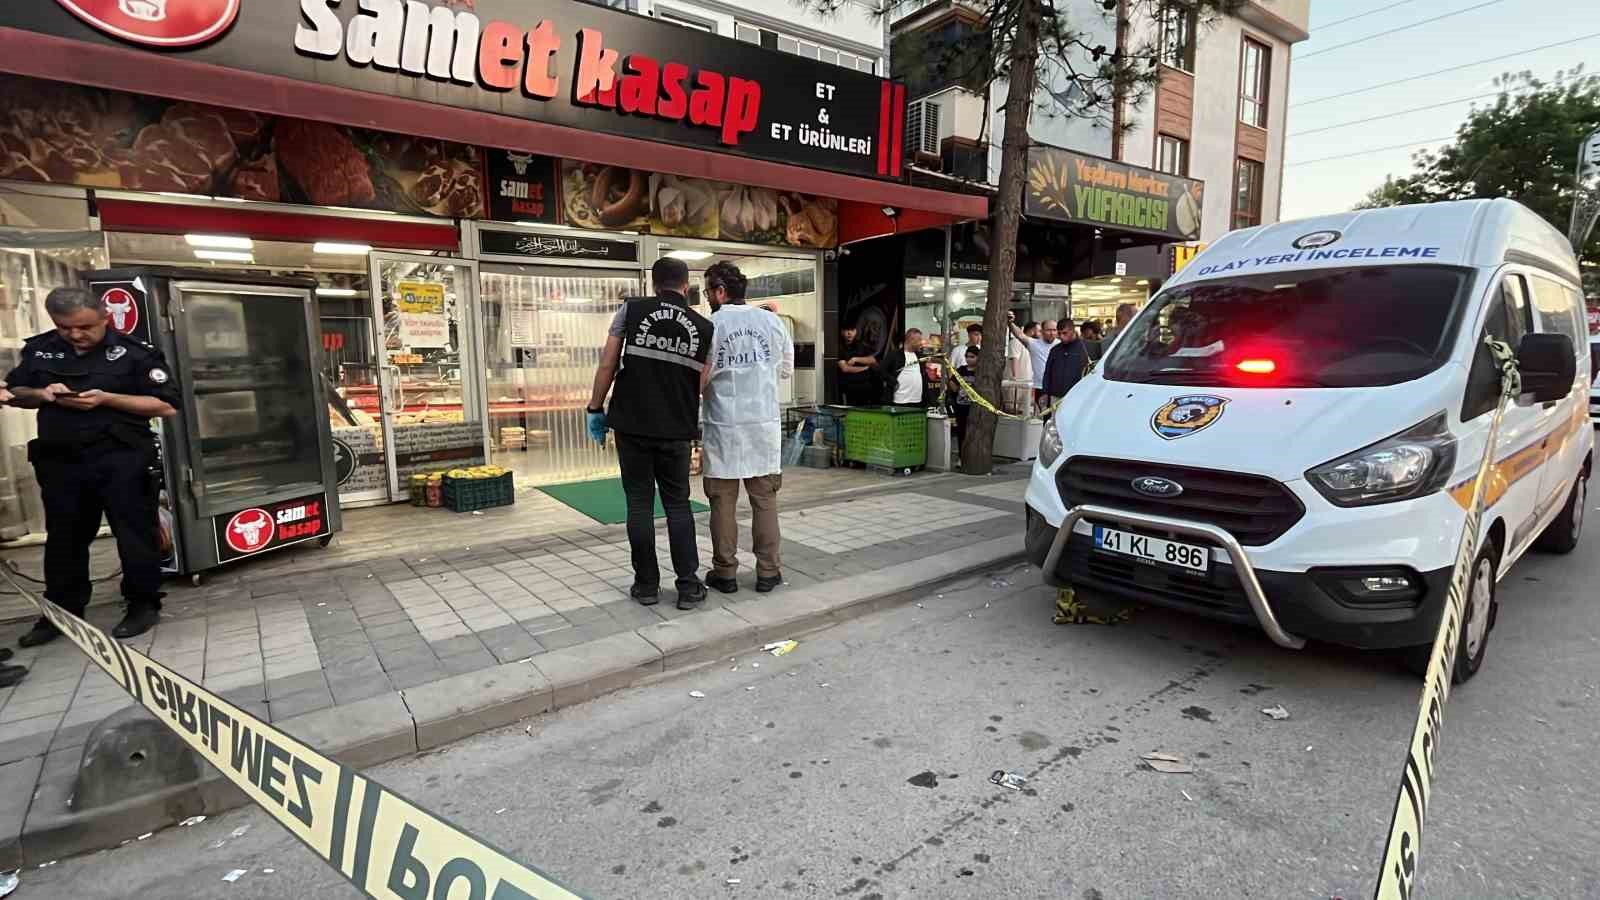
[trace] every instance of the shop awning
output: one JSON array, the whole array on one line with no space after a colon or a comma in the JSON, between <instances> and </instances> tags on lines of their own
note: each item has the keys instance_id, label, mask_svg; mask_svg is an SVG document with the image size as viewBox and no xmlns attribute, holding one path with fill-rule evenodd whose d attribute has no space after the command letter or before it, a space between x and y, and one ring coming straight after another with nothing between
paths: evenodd
<instances>
[{"instance_id":1,"label":"shop awning","mask_svg":"<svg viewBox=\"0 0 1600 900\"><path fill-rule=\"evenodd\" d=\"M985 218L988 213L988 198L947 192L563 126L234 69L117 46L94 44L9 28L0 28L0 70L28 76L354 126L659 172L828 196L873 205L920 211L962 220Z\"/></svg>"}]
</instances>

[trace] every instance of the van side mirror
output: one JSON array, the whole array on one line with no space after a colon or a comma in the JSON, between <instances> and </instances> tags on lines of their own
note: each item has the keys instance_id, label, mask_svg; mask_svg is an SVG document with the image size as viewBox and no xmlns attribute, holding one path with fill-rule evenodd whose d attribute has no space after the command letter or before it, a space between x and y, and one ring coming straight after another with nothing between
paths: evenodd
<instances>
[{"instance_id":1,"label":"van side mirror","mask_svg":"<svg viewBox=\"0 0 1600 900\"><path fill-rule=\"evenodd\" d=\"M1532 395L1533 402L1544 403L1562 400L1570 394L1577 373L1575 348L1570 336L1559 334L1537 333L1524 335L1517 354L1517 363L1521 376L1523 393Z\"/></svg>"}]
</instances>

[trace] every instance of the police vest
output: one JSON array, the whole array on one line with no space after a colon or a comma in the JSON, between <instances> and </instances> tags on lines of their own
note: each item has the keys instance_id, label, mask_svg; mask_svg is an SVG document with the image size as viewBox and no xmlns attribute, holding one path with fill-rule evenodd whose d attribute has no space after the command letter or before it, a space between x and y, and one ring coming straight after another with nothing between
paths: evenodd
<instances>
[{"instance_id":1,"label":"police vest","mask_svg":"<svg viewBox=\"0 0 1600 900\"><path fill-rule=\"evenodd\" d=\"M672 440L693 440L698 432L699 382L710 350L712 327L710 320L688 308L682 300L669 294L666 298L629 298L625 310L621 368L614 385L607 418L610 428L621 434Z\"/></svg>"}]
</instances>

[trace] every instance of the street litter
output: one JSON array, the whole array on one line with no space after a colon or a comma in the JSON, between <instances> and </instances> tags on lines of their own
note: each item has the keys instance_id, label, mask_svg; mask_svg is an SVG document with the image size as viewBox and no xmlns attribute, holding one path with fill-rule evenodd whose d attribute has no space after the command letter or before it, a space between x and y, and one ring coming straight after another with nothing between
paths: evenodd
<instances>
[{"instance_id":1,"label":"street litter","mask_svg":"<svg viewBox=\"0 0 1600 900\"><path fill-rule=\"evenodd\" d=\"M230 883L236 882L241 877L246 874L248 870L240 869L234 869L223 876L222 881Z\"/></svg>"},{"instance_id":2,"label":"street litter","mask_svg":"<svg viewBox=\"0 0 1600 900\"><path fill-rule=\"evenodd\" d=\"M271 874L275 873L275 868L265 868L262 870L263 874Z\"/></svg>"},{"instance_id":3,"label":"street litter","mask_svg":"<svg viewBox=\"0 0 1600 900\"><path fill-rule=\"evenodd\" d=\"M1188 795L1186 791L1180 790L1180 794L1181 793L1185 799L1192 802L1193 798L1189 795Z\"/></svg>"},{"instance_id":4,"label":"street litter","mask_svg":"<svg viewBox=\"0 0 1600 900\"><path fill-rule=\"evenodd\" d=\"M822 682L818 684L820 688L826 688L830 687L830 683L826 682Z\"/></svg>"},{"instance_id":5,"label":"street litter","mask_svg":"<svg viewBox=\"0 0 1600 900\"><path fill-rule=\"evenodd\" d=\"M17 871L0 875L0 897L4 897L10 895L19 886L20 880Z\"/></svg>"},{"instance_id":6,"label":"street litter","mask_svg":"<svg viewBox=\"0 0 1600 900\"><path fill-rule=\"evenodd\" d=\"M205 821L207 817L204 815L197 815L186 819L179 823L180 827L190 827L201 823Z\"/></svg>"},{"instance_id":7,"label":"street litter","mask_svg":"<svg viewBox=\"0 0 1600 900\"><path fill-rule=\"evenodd\" d=\"M38 865L37 868L44 868L51 867L57 864L57 860L52 860Z\"/></svg>"},{"instance_id":8,"label":"street litter","mask_svg":"<svg viewBox=\"0 0 1600 900\"><path fill-rule=\"evenodd\" d=\"M508 808L500 808L495 811L494 815L500 815L506 812Z\"/></svg>"},{"instance_id":9,"label":"street litter","mask_svg":"<svg viewBox=\"0 0 1600 900\"><path fill-rule=\"evenodd\" d=\"M698 690L694 690L689 692L689 697L697 699L704 699L707 695L703 692Z\"/></svg>"},{"instance_id":10,"label":"street litter","mask_svg":"<svg viewBox=\"0 0 1600 900\"><path fill-rule=\"evenodd\" d=\"M138 836L135 840L143 841L153 836L153 832L148 832Z\"/></svg>"},{"instance_id":11,"label":"street litter","mask_svg":"<svg viewBox=\"0 0 1600 900\"><path fill-rule=\"evenodd\" d=\"M738 885L742 883L742 879L736 878L727 878L727 884L732 885Z\"/></svg>"},{"instance_id":12,"label":"street litter","mask_svg":"<svg viewBox=\"0 0 1600 900\"><path fill-rule=\"evenodd\" d=\"M242 825L235 829L230 833L230 837L237 838L244 836L250 830L251 826L247 824L246 825Z\"/></svg>"},{"instance_id":13,"label":"street litter","mask_svg":"<svg viewBox=\"0 0 1600 900\"><path fill-rule=\"evenodd\" d=\"M794 640L784 640L784 641L769 643L764 646L763 650L768 652L774 656L782 656L792 651L798 646L798 642Z\"/></svg>"},{"instance_id":14,"label":"street litter","mask_svg":"<svg viewBox=\"0 0 1600 900\"><path fill-rule=\"evenodd\" d=\"M1148 767L1155 771L1167 774L1191 774L1195 770L1183 758L1174 754L1158 752L1143 754L1140 758Z\"/></svg>"},{"instance_id":15,"label":"street litter","mask_svg":"<svg viewBox=\"0 0 1600 900\"><path fill-rule=\"evenodd\" d=\"M472 514L474 516L482 516L485 514L481 511L473 511Z\"/></svg>"},{"instance_id":16,"label":"street litter","mask_svg":"<svg viewBox=\"0 0 1600 900\"><path fill-rule=\"evenodd\" d=\"M920 609L924 609L925 607L923 603L918 602L914 605Z\"/></svg>"},{"instance_id":17,"label":"street litter","mask_svg":"<svg viewBox=\"0 0 1600 900\"><path fill-rule=\"evenodd\" d=\"M753 686L746 686L745 689L748 692L753 691L755 690L755 686L751 685Z\"/></svg>"},{"instance_id":18,"label":"street litter","mask_svg":"<svg viewBox=\"0 0 1600 900\"><path fill-rule=\"evenodd\" d=\"M756 662L752 664L752 668L760 669L760 663Z\"/></svg>"},{"instance_id":19,"label":"street litter","mask_svg":"<svg viewBox=\"0 0 1600 900\"><path fill-rule=\"evenodd\" d=\"M1021 791L1027 781L1026 777L1017 772L1007 772L1003 770L994 770L989 779L991 783L1012 790Z\"/></svg>"},{"instance_id":20,"label":"street litter","mask_svg":"<svg viewBox=\"0 0 1600 900\"><path fill-rule=\"evenodd\" d=\"M1290 718L1290 713L1281 704L1270 707L1261 709L1262 713L1275 720L1285 720Z\"/></svg>"},{"instance_id":21,"label":"street litter","mask_svg":"<svg viewBox=\"0 0 1600 900\"><path fill-rule=\"evenodd\" d=\"M219 839L209 843L205 849L214 850L222 847L228 842L225 840Z\"/></svg>"}]
</instances>

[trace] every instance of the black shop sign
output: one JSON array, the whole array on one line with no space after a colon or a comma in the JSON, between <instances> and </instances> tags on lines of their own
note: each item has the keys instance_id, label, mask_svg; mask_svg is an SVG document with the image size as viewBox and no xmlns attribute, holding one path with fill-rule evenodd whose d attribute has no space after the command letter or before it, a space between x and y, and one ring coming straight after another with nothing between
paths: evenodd
<instances>
[{"instance_id":1,"label":"black shop sign","mask_svg":"<svg viewBox=\"0 0 1600 900\"><path fill-rule=\"evenodd\" d=\"M520 257L535 259L548 258L587 259L620 262L638 262L638 246L635 242L613 240L584 236L574 232L551 234L483 229L479 232L480 253L486 255Z\"/></svg>"},{"instance_id":2,"label":"black shop sign","mask_svg":"<svg viewBox=\"0 0 1600 900\"><path fill-rule=\"evenodd\" d=\"M581 129L678 144L772 161L894 180L901 174L905 87L865 73L599 6L567 0L442 0L381 3L329 0L170 0L132 4L115 0L34 0L0 4L0 25L89 42L140 46L159 54L307 82L408 98ZM161 23L127 12L160 8Z\"/></svg>"},{"instance_id":3,"label":"black shop sign","mask_svg":"<svg viewBox=\"0 0 1600 900\"><path fill-rule=\"evenodd\" d=\"M268 550L328 535L330 530L325 511L327 501L323 493L255 507L212 517L219 562L228 562Z\"/></svg>"},{"instance_id":4,"label":"black shop sign","mask_svg":"<svg viewBox=\"0 0 1600 900\"><path fill-rule=\"evenodd\" d=\"M553 158L539 155L500 150L487 150L487 183L489 198L489 218L500 221L517 221L556 224L559 206L557 164Z\"/></svg>"}]
</instances>

